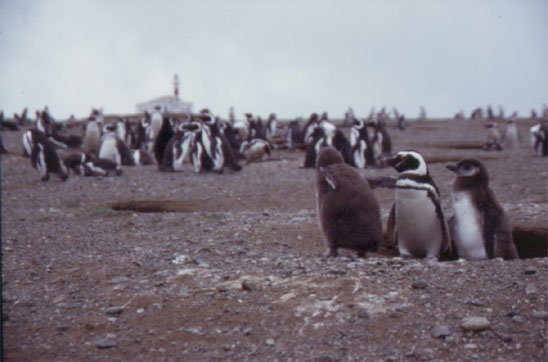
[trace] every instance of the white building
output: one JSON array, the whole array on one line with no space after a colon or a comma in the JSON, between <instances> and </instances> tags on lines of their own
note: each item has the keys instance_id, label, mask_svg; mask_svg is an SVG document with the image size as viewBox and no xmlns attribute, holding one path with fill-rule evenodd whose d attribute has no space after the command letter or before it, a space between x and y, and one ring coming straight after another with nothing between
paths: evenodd
<instances>
[{"instance_id":1,"label":"white building","mask_svg":"<svg viewBox=\"0 0 548 362\"><path fill-rule=\"evenodd\" d=\"M148 101L136 104L136 108L138 113L143 113L147 110L150 114L156 107L160 107L160 112L165 113L192 113L193 103L184 101L179 98L179 82L178 77L176 74L174 77L174 91L173 95L161 96Z\"/></svg>"}]
</instances>

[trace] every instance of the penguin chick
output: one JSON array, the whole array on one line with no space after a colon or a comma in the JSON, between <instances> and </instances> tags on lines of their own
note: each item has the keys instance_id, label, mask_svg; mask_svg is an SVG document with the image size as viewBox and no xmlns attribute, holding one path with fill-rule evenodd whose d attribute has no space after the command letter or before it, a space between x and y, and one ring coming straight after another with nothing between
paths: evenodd
<instances>
[{"instance_id":1,"label":"penguin chick","mask_svg":"<svg viewBox=\"0 0 548 362\"><path fill-rule=\"evenodd\" d=\"M381 161L395 168L399 174L395 184L395 201L390 212L387 224L387 233L389 240L397 239L397 243L400 254L405 257L428 258L436 258L449 247L449 239L447 225L440 202L440 194L436 184L430 175L425 161L421 154L415 151L401 151L394 155L382 158Z\"/></svg>"},{"instance_id":2,"label":"penguin chick","mask_svg":"<svg viewBox=\"0 0 548 362\"><path fill-rule=\"evenodd\" d=\"M365 256L365 252L376 251L382 239L382 227L379 206L366 180L362 178L358 171L344 162L343 158L339 152L332 147L320 148L317 164L316 197L320 227L325 241L329 250L329 256L337 257L337 248L347 248L357 251L359 256Z\"/></svg>"},{"instance_id":3,"label":"penguin chick","mask_svg":"<svg viewBox=\"0 0 548 362\"><path fill-rule=\"evenodd\" d=\"M454 218L452 233L459 257L472 260L500 257L506 259L515 259L519 258L513 239L511 224L504 211L498 202L493 192L488 186L489 178L487 170L481 161L473 158L461 159L456 165L450 164L445 166L456 174L452 192Z\"/></svg>"}]
</instances>

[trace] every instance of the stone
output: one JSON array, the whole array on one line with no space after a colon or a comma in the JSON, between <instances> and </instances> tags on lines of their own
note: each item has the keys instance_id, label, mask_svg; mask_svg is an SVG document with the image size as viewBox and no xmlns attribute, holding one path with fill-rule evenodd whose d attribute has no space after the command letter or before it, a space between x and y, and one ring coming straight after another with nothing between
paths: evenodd
<instances>
[{"instance_id":1,"label":"stone","mask_svg":"<svg viewBox=\"0 0 548 362\"><path fill-rule=\"evenodd\" d=\"M247 280L242 280L241 285L242 289L246 291L252 291L256 289L255 285L253 283L246 279Z\"/></svg>"},{"instance_id":2,"label":"stone","mask_svg":"<svg viewBox=\"0 0 548 362\"><path fill-rule=\"evenodd\" d=\"M535 267L531 266L527 266L524 271L524 274L529 275L537 274L536 273L537 271Z\"/></svg>"},{"instance_id":3,"label":"stone","mask_svg":"<svg viewBox=\"0 0 548 362\"><path fill-rule=\"evenodd\" d=\"M267 345L272 346L276 343L275 342L273 339L267 339L266 342Z\"/></svg>"},{"instance_id":4,"label":"stone","mask_svg":"<svg viewBox=\"0 0 548 362\"><path fill-rule=\"evenodd\" d=\"M412 288L415 289L425 289L427 286L427 282L425 280L421 279L417 280L412 283Z\"/></svg>"},{"instance_id":5,"label":"stone","mask_svg":"<svg viewBox=\"0 0 548 362\"><path fill-rule=\"evenodd\" d=\"M97 338L95 342L96 346L101 349L106 349L111 348L116 346L116 341L113 340L108 338Z\"/></svg>"},{"instance_id":6,"label":"stone","mask_svg":"<svg viewBox=\"0 0 548 362\"><path fill-rule=\"evenodd\" d=\"M486 330L490 328L490 322L484 317L473 316L471 317L467 317L462 319L461 324L461 328L466 331L481 331Z\"/></svg>"},{"instance_id":7,"label":"stone","mask_svg":"<svg viewBox=\"0 0 548 362\"><path fill-rule=\"evenodd\" d=\"M532 314L533 318L540 319L546 321L548 321L548 312L544 311L538 311L534 310Z\"/></svg>"},{"instance_id":8,"label":"stone","mask_svg":"<svg viewBox=\"0 0 548 362\"><path fill-rule=\"evenodd\" d=\"M117 306L112 306L108 308L107 308L105 312L106 314L111 315L117 315L122 313L123 311L123 307Z\"/></svg>"},{"instance_id":9,"label":"stone","mask_svg":"<svg viewBox=\"0 0 548 362\"><path fill-rule=\"evenodd\" d=\"M452 332L448 326L444 325L437 325L433 328L432 332L432 336L435 338L443 338L452 334Z\"/></svg>"}]
</instances>

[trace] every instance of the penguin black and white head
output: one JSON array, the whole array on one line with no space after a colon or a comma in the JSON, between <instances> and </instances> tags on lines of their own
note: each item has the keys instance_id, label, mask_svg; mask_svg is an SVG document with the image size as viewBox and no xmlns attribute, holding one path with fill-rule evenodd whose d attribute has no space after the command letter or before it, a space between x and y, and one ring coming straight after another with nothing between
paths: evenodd
<instances>
[{"instance_id":1,"label":"penguin black and white head","mask_svg":"<svg viewBox=\"0 0 548 362\"><path fill-rule=\"evenodd\" d=\"M482 162L473 158L461 159L456 165L450 164L445 167L457 175L453 185L452 195L454 215L452 230L453 237L459 257L464 259L475 260L500 257L506 259L514 259L519 258L513 240L511 223L489 187L489 176L486 168Z\"/></svg>"},{"instance_id":2,"label":"penguin black and white head","mask_svg":"<svg viewBox=\"0 0 548 362\"><path fill-rule=\"evenodd\" d=\"M369 186L368 182L363 179L358 171L344 162L342 155L331 146L320 149L317 162L316 175L316 201L320 227L325 241L329 250L329 256L337 256L339 248L346 248L357 251L359 256L365 256L366 252L376 251L382 239L382 226L379 206Z\"/></svg>"},{"instance_id":3,"label":"penguin black and white head","mask_svg":"<svg viewBox=\"0 0 548 362\"><path fill-rule=\"evenodd\" d=\"M440 194L436 184L430 176L426 162L420 153L411 150L398 152L394 155L381 159L387 164L393 167L399 174L395 184L395 201L390 213L387 225L387 234L390 240L397 239L397 244L401 255L405 257L430 258L436 258L449 247L449 238L447 225L440 201Z\"/></svg>"}]
</instances>

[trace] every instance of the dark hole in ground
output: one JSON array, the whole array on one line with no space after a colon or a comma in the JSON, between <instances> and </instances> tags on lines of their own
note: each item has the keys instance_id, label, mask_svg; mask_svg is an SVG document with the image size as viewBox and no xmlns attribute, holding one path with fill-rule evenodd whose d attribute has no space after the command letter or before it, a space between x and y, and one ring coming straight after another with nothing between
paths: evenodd
<instances>
[{"instance_id":1,"label":"dark hole in ground","mask_svg":"<svg viewBox=\"0 0 548 362\"><path fill-rule=\"evenodd\" d=\"M519 225L521 226L514 226L513 233L514 243L521 259L535 258L548 257L548 229L545 227L527 227ZM397 247L384 244L379 248L379 254L390 256L400 256ZM443 253L440 257L440 261L450 261L458 259L458 255L455 249L450 252Z\"/></svg>"},{"instance_id":2,"label":"dark hole in ground","mask_svg":"<svg viewBox=\"0 0 548 362\"><path fill-rule=\"evenodd\" d=\"M114 210L120 211L124 210L147 213L164 212L193 212L203 210L204 208L203 202L199 200L131 200L127 201L122 201L110 204L109 206Z\"/></svg>"}]
</instances>

